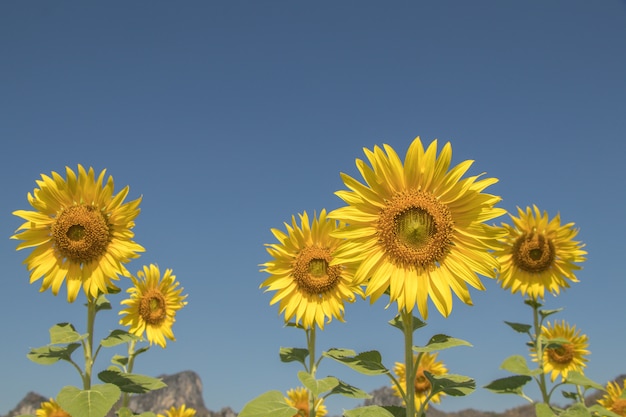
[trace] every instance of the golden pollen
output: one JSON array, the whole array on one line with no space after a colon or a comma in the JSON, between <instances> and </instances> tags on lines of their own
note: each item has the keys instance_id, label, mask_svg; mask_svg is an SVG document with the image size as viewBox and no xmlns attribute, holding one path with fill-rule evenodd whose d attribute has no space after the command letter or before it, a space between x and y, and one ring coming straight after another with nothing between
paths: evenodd
<instances>
[{"instance_id":1,"label":"golden pollen","mask_svg":"<svg viewBox=\"0 0 626 417\"><path fill-rule=\"evenodd\" d=\"M341 266L337 265L329 266L332 259L331 253L329 249L315 246L310 246L302 249L294 261L293 268L293 276L300 289L311 295L321 295L335 288L339 281L341 276Z\"/></svg>"},{"instance_id":2,"label":"golden pollen","mask_svg":"<svg viewBox=\"0 0 626 417\"><path fill-rule=\"evenodd\" d=\"M572 344L567 343L555 348L547 348L546 350L549 358L551 362L560 364L564 365L568 364L572 362L574 358L574 349Z\"/></svg>"},{"instance_id":3,"label":"golden pollen","mask_svg":"<svg viewBox=\"0 0 626 417\"><path fill-rule=\"evenodd\" d=\"M391 261L399 267L408 268L420 267L426 269L434 268L443 261L450 249L454 232L454 223L448 207L440 202L435 196L430 193L419 190L412 190L396 194L380 212L377 227L380 242Z\"/></svg>"},{"instance_id":4,"label":"golden pollen","mask_svg":"<svg viewBox=\"0 0 626 417\"><path fill-rule=\"evenodd\" d=\"M420 368L418 368L415 379L414 384L414 388L416 393L426 393L430 391L431 387L429 380L425 377L424 373L424 369Z\"/></svg>"},{"instance_id":5,"label":"golden pollen","mask_svg":"<svg viewBox=\"0 0 626 417\"><path fill-rule=\"evenodd\" d=\"M51 234L57 249L62 256L76 263L87 263L100 257L105 254L111 237L110 228L105 218L102 214L96 207L89 205L76 205L65 209L61 213L53 223L51 229Z\"/></svg>"},{"instance_id":6,"label":"golden pollen","mask_svg":"<svg viewBox=\"0 0 626 417\"><path fill-rule=\"evenodd\" d=\"M150 289L146 294L142 296L139 305L139 314L146 323L152 325L160 325L165 319L167 315L167 309L166 311L167 304L164 295L158 289Z\"/></svg>"},{"instance_id":7,"label":"golden pollen","mask_svg":"<svg viewBox=\"0 0 626 417\"><path fill-rule=\"evenodd\" d=\"M512 253L513 261L517 267L527 272L534 273L540 273L549 269L553 264L556 256L553 242L542 234L534 232L524 234L517 239L514 244Z\"/></svg>"}]
</instances>

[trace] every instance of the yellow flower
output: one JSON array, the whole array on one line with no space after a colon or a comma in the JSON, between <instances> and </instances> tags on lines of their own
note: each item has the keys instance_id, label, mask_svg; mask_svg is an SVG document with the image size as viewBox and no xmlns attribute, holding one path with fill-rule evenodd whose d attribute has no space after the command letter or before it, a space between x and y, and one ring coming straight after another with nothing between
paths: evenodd
<instances>
[{"instance_id":1,"label":"yellow flower","mask_svg":"<svg viewBox=\"0 0 626 417\"><path fill-rule=\"evenodd\" d=\"M527 295L532 298L544 297L544 291L547 290L556 295L563 288L569 287L568 281L579 282L573 272L582 268L575 263L584 261L587 252L581 249L585 246L574 239L578 232L571 223L561 226L559 213L550 221L547 212L542 212L533 204L533 208L527 207L525 211L518 207L519 218L511 215L513 225L503 224L502 230L506 232L506 236L494 253L501 264L498 280L504 289L510 289L513 293L520 292L523 296Z\"/></svg>"},{"instance_id":2,"label":"yellow flower","mask_svg":"<svg viewBox=\"0 0 626 417\"><path fill-rule=\"evenodd\" d=\"M285 399L287 404L299 410L293 417L309 417L309 391L302 387L298 388L289 390ZM315 403L315 417L324 417L327 413L323 398L318 398Z\"/></svg>"},{"instance_id":3,"label":"yellow flower","mask_svg":"<svg viewBox=\"0 0 626 417\"><path fill-rule=\"evenodd\" d=\"M192 408L187 408L184 404L177 408L173 405L169 410L165 411L165 415L160 414L156 417L194 417L196 414L196 410Z\"/></svg>"},{"instance_id":4,"label":"yellow flower","mask_svg":"<svg viewBox=\"0 0 626 417\"><path fill-rule=\"evenodd\" d=\"M272 305L278 302L280 313L285 313L285 322L295 318L296 322L302 321L303 326L308 329L316 324L323 330L325 318L330 322L333 317L343 322L344 302L354 302L356 293L362 295L362 290L353 283L353 268L337 264L331 265L333 251L340 244L340 239L331 237L331 232L343 226L340 222L329 220L326 215L326 211L322 209L318 219L315 215L311 226L307 213L299 214L300 226L293 215L291 226L285 222L287 234L275 228L271 231L280 243L266 244L267 251L274 259L261 265L270 276L259 287L267 287L265 291L277 291L269 303Z\"/></svg>"},{"instance_id":5,"label":"yellow flower","mask_svg":"<svg viewBox=\"0 0 626 417\"><path fill-rule=\"evenodd\" d=\"M140 198L131 202L122 203L129 191L129 186L113 196L114 184L111 175L104 184L106 169L96 179L93 167L87 171L78 164L78 176L66 166L66 180L54 171L51 177L42 174L42 179L36 181L39 188L28 194L28 201L36 211L16 210L13 214L26 220L11 238L23 240L16 249L34 248L24 262L30 271L30 283L43 278L41 292L51 287L52 292L56 296L65 279L67 286L67 302L74 302L82 285L86 296L94 298L100 293L107 293L116 288L111 279L119 280L118 274L130 276L123 264L139 256L136 252L143 252L144 248L132 241L134 220L139 213Z\"/></svg>"},{"instance_id":6,"label":"yellow flower","mask_svg":"<svg viewBox=\"0 0 626 417\"><path fill-rule=\"evenodd\" d=\"M42 402L40 408L36 412L36 417L72 417L68 413L63 410L56 402L52 397L48 402Z\"/></svg>"},{"instance_id":7,"label":"yellow flower","mask_svg":"<svg viewBox=\"0 0 626 417\"><path fill-rule=\"evenodd\" d=\"M448 371L443 362L437 360L437 353L432 354L428 353L424 353L421 358L419 364L417 364L417 371L413 386L415 393L416 406L420 406L426 399L431 389L431 384L424 374L424 371L428 371L430 374L438 376L447 374ZM398 381L402 386L405 391L408 390L406 376L406 368L404 363L395 362L394 371L398 378ZM437 404L441 401L441 397L445 393L436 393L429 401ZM392 386L395 395L401 398L403 397L396 385ZM417 359L417 355L414 355L414 364ZM424 409L427 409L428 405L427 403Z\"/></svg>"},{"instance_id":8,"label":"yellow flower","mask_svg":"<svg viewBox=\"0 0 626 417\"><path fill-rule=\"evenodd\" d=\"M155 343L164 348L166 347L166 338L175 341L171 327L175 321L176 312L188 303L184 300L188 295L181 296L182 288L178 288L179 282L176 282L176 278L171 269L167 269L161 280L160 269L155 265L143 266L143 271L137 272L137 277L131 276L134 286L127 290L131 297L120 303L128 307L121 311L119 315L126 315L119 321L122 325L130 327L129 332L143 338L144 330L151 345Z\"/></svg>"},{"instance_id":9,"label":"yellow flower","mask_svg":"<svg viewBox=\"0 0 626 417\"><path fill-rule=\"evenodd\" d=\"M607 391L603 396L598 402L601 406L623 417L626 417L626 379L622 383L622 388L620 388L619 384L615 382L610 382L607 384L606 391Z\"/></svg>"},{"instance_id":10,"label":"yellow flower","mask_svg":"<svg viewBox=\"0 0 626 417\"><path fill-rule=\"evenodd\" d=\"M569 326L564 320L560 324L556 322L552 325L542 326L542 335L546 341L557 339L565 339L567 342L559 341L557 347L549 347L544 349L543 354L543 365L544 373L551 373L551 381L554 382L559 375L566 380L569 371L575 371L583 373L583 369L586 365L587 359L583 356L591 353L587 350L588 344L588 337L577 330L575 326ZM531 353L534 361L537 361L537 357L536 350L532 348Z\"/></svg>"},{"instance_id":11,"label":"yellow flower","mask_svg":"<svg viewBox=\"0 0 626 417\"><path fill-rule=\"evenodd\" d=\"M391 302L396 301L400 310L412 311L416 304L424 319L428 314L428 296L432 300L440 313L447 318L452 309L452 291L463 303L472 304L467 284L477 289L485 290L477 274L495 278L497 263L489 251L497 242L497 229L482 223L504 214L505 210L493 207L501 198L481 192L498 180L494 178L479 179L475 176L461 179L474 161L465 161L449 170L452 152L450 143L446 143L438 157L436 139L425 151L418 136L410 145L403 164L393 148L384 144L384 151L376 145L373 151L363 149L371 166L358 158L356 164L365 181L365 185L342 172L342 179L349 189L335 193L349 205L330 212L329 217L344 221L348 226L333 235L347 240L336 252L335 262L360 262L354 280L359 284L366 283L366 294L373 303L388 290Z\"/></svg>"}]
</instances>

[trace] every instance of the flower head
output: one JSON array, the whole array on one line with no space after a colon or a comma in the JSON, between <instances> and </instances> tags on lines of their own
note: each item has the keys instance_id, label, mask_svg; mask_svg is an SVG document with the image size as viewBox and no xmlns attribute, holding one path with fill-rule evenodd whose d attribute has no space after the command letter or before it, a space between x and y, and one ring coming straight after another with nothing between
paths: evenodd
<instances>
[{"instance_id":1,"label":"flower head","mask_svg":"<svg viewBox=\"0 0 626 417\"><path fill-rule=\"evenodd\" d=\"M416 376L412 387L415 391L415 395L416 405L424 403L431 390L431 384L423 372L426 371L433 375L445 375L448 371L443 362L437 360L437 353L424 353L418 363L416 363L418 357L414 355L414 362L417 367ZM394 370L399 382L405 391L408 389L406 375L406 368L404 363L396 362ZM445 393L436 393L429 401L437 404L441 401L441 397ZM392 386L395 395L401 398L403 397L396 385ZM424 410L429 406L426 403Z\"/></svg>"},{"instance_id":2,"label":"flower head","mask_svg":"<svg viewBox=\"0 0 626 417\"><path fill-rule=\"evenodd\" d=\"M544 373L551 373L551 381L554 382L559 375L565 380L570 371L576 371L582 373L587 361L585 355L591 353L587 350L588 344L588 337L577 330L575 326L571 326L564 321L559 324L558 322L542 326L542 335L548 344L543 351L543 365ZM532 349L531 354L536 362L537 358L536 350Z\"/></svg>"},{"instance_id":3,"label":"flower head","mask_svg":"<svg viewBox=\"0 0 626 417\"><path fill-rule=\"evenodd\" d=\"M39 188L28 194L28 201L36 211L16 210L13 214L26 220L11 238L22 240L16 249L34 248L24 262L29 270L31 283L43 278L41 292L50 288L55 296L66 280L68 301L73 303L82 285L86 296L94 298L100 293L108 293L112 289L118 290L111 281L119 279L117 275L130 276L123 264L139 256L137 252L143 252L145 248L132 241L134 220L139 213L140 198L131 202L122 203L129 191L128 186L114 196L114 183L111 176L104 182L106 169L96 177L92 167L87 171L78 164L78 175L66 166L66 180L54 171L51 177L44 175L36 182Z\"/></svg>"},{"instance_id":4,"label":"flower head","mask_svg":"<svg viewBox=\"0 0 626 417\"><path fill-rule=\"evenodd\" d=\"M390 302L397 302L399 311L405 309L410 312L416 305L424 319L428 314L428 296L432 300L440 313L447 317L452 309L452 292L466 304L472 304L467 284L477 289L485 290L477 274L495 278L497 263L489 251L497 242L497 229L483 223L505 213L503 209L493 207L501 198L481 192L498 180L494 178L481 179L477 176L461 179L474 161L465 161L449 170L452 154L451 143L446 143L438 157L436 139L425 151L418 136L410 145L403 163L392 147L384 145L384 151L376 145L373 151L363 149L371 166L358 158L356 164L366 183L361 183L346 174L341 175L348 189L335 193L349 205L330 212L329 217L346 222L347 226L333 235L347 240L336 252L335 263L356 261L359 265L354 280L359 284L366 284L366 294L373 304L384 292L389 292Z\"/></svg>"},{"instance_id":5,"label":"flower head","mask_svg":"<svg viewBox=\"0 0 626 417\"><path fill-rule=\"evenodd\" d=\"M601 399L597 402L603 407L623 417L626 417L626 379L622 383L622 387L616 382L609 382L606 388L606 392Z\"/></svg>"},{"instance_id":6,"label":"flower head","mask_svg":"<svg viewBox=\"0 0 626 417\"><path fill-rule=\"evenodd\" d=\"M315 216L311 225L306 212L299 215L300 225L293 215L291 225L284 223L288 233L272 228L272 232L279 242L266 245L268 253L272 256L272 260L261 265L270 276L260 286L267 287L265 291L277 291L269 303L272 305L278 302L280 313L285 313L285 322L294 319L298 324L301 320L304 327L309 328L316 325L323 329L326 317L330 323L333 317L343 322L344 303L355 301L355 293L362 295L362 290L353 283L353 269L346 265L332 264L333 252L341 241L331 236L332 232L343 226L340 222L327 219L326 210L321 210L319 218Z\"/></svg>"},{"instance_id":7,"label":"flower head","mask_svg":"<svg viewBox=\"0 0 626 417\"><path fill-rule=\"evenodd\" d=\"M157 417L194 417L196 414L196 410L192 408L187 408L184 404L179 407L172 406L170 409L165 411L165 415L161 414L158 414Z\"/></svg>"},{"instance_id":8,"label":"flower head","mask_svg":"<svg viewBox=\"0 0 626 417\"><path fill-rule=\"evenodd\" d=\"M502 224L502 230L507 233L494 253L499 260L501 266L498 280L504 289L510 289L513 293L520 292L523 296L527 295L534 299L543 298L546 290L554 294L559 294L561 288L569 287L568 281L579 282L573 271L581 269L576 263L583 262L587 252L581 249L585 246L574 239L578 232L573 223L562 225L558 214L550 221L546 212L541 213L537 206L527 207L525 211L518 207L519 218L511 215L512 225Z\"/></svg>"},{"instance_id":9,"label":"flower head","mask_svg":"<svg viewBox=\"0 0 626 417\"><path fill-rule=\"evenodd\" d=\"M125 316L120 319L120 324L130 327L129 332L141 337L146 333L147 338L151 345L155 343L164 348L166 347L166 338L175 341L172 329L177 311L188 303L184 300L188 295L181 295L183 288L178 288L179 284L171 269L167 269L162 278L157 265L143 266L143 271L137 272L137 277L131 276L134 286L127 290L131 297L124 300L120 304L128 306L118 314Z\"/></svg>"},{"instance_id":10,"label":"flower head","mask_svg":"<svg viewBox=\"0 0 626 417\"><path fill-rule=\"evenodd\" d=\"M46 402L42 402L39 409L37 409L35 413L37 417L72 417L68 413L63 410L53 398Z\"/></svg>"},{"instance_id":11,"label":"flower head","mask_svg":"<svg viewBox=\"0 0 626 417\"><path fill-rule=\"evenodd\" d=\"M285 400L287 404L299 410L293 417L309 417L309 392L306 388L300 387L288 391ZM327 413L323 398L318 398L315 403L315 417L324 417Z\"/></svg>"}]
</instances>

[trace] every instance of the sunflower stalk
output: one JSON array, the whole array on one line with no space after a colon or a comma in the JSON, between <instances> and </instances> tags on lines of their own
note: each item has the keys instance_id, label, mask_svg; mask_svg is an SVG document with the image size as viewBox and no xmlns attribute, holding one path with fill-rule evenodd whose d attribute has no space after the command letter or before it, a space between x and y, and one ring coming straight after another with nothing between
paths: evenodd
<instances>
[{"instance_id":1,"label":"sunflower stalk","mask_svg":"<svg viewBox=\"0 0 626 417\"><path fill-rule=\"evenodd\" d=\"M402 318L404 337L404 341L406 376L407 386L405 391L406 415L407 417L411 417L415 416L415 390L409 386L409 381L414 381L416 376L417 367L413 359L413 315L404 308L402 311Z\"/></svg>"},{"instance_id":2,"label":"sunflower stalk","mask_svg":"<svg viewBox=\"0 0 626 417\"><path fill-rule=\"evenodd\" d=\"M316 326L312 326L306 330L307 340L307 346L309 353L309 372L313 379L315 378L317 364L315 356L316 330ZM315 405L317 401L317 398L314 398L314 394L309 390L309 417L315 417L316 415Z\"/></svg>"},{"instance_id":3,"label":"sunflower stalk","mask_svg":"<svg viewBox=\"0 0 626 417\"><path fill-rule=\"evenodd\" d=\"M527 304L531 306L533 310L534 341L533 342L537 352L538 364L540 371L541 371L537 379L536 378L542 397L543 402L550 407L550 396L547 391L547 386L543 363L543 339L541 334L542 324L542 320L539 319L539 308L542 306L534 300L530 300Z\"/></svg>"},{"instance_id":4,"label":"sunflower stalk","mask_svg":"<svg viewBox=\"0 0 626 417\"><path fill-rule=\"evenodd\" d=\"M91 381L93 365L95 360L93 353L93 343L94 337L95 319L97 311L97 303L95 298L88 296L87 299L87 340L83 343L85 362L85 367L82 375L83 383L83 389L87 390L91 389Z\"/></svg>"}]
</instances>

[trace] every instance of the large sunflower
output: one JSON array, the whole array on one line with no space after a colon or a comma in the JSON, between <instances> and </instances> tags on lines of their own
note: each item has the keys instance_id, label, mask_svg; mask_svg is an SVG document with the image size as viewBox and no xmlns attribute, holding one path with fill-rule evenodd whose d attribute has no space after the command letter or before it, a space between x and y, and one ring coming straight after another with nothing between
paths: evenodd
<instances>
[{"instance_id":1,"label":"large sunflower","mask_svg":"<svg viewBox=\"0 0 626 417\"><path fill-rule=\"evenodd\" d=\"M542 335L547 341L561 339L552 347L546 347L543 351L543 369L546 374L550 373L551 381L554 382L559 375L565 380L570 371L576 371L582 373L588 359L584 356L590 353L587 349L588 345L588 337L577 330L575 326L570 326L564 320L560 324L557 322L542 326ZM537 355L534 349L530 352L534 361L537 361Z\"/></svg>"},{"instance_id":2,"label":"large sunflower","mask_svg":"<svg viewBox=\"0 0 626 417\"><path fill-rule=\"evenodd\" d=\"M23 240L16 249L34 248L24 262L30 271L30 283L43 278L41 292L49 288L56 296L65 279L67 287L67 300L73 303L82 285L87 296L95 298L100 293L107 293L116 288L111 281L119 279L118 275L129 276L128 270L123 265L144 251L143 247L132 241L134 220L139 213L139 204L142 198L126 203L122 203L130 189L126 187L119 193L113 196L114 182L110 175L105 183L105 169L96 177L92 167L87 171L78 164L78 177L71 168L66 167L66 180L54 171L51 177L42 174L42 179L36 181L39 188L28 194L28 201L36 211L16 210L13 214L26 220L11 238Z\"/></svg>"},{"instance_id":3,"label":"large sunflower","mask_svg":"<svg viewBox=\"0 0 626 417\"><path fill-rule=\"evenodd\" d=\"M623 417L626 417L626 380L623 380L621 389L617 382L609 382L606 388L606 392L601 399L598 400L598 403L605 408Z\"/></svg>"},{"instance_id":4,"label":"large sunflower","mask_svg":"<svg viewBox=\"0 0 626 417\"><path fill-rule=\"evenodd\" d=\"M574 239L579 230L573 227L574 223L560 225L560 215L558 214L550 221L547 212L541 213L537 206L533 205L533 208L527 207L525 211L518 207L519 217L510 216L514 224L502 224L502 230L507 233L494 253L499 260L501 265L498 280L504 289L510 289L513 293L520 292L523 296L527 295L534 299L543 298L545 289L557 295L561 288L569 287L568 281L579 282L573 272L582 268L575 263L584 261L587 252L583 250L584 245Z\"/></svg>"},{"instance_id":5,"label":"large sunflower","mask_svg":"<svg viewBox=\"0 0 626 417\"><path fill-rule=\"evenodd\" d=\"M309 392L306 388L300 387L288 391L285 400L291 407L298 409L298 412L292 417L309 417ZM317 398L315 406L315 417L323 417L327 414L327 410L323 398Z\"/></svg>"},{"instance_id":6,"label":"large sunflower","mask_svg":"<svg viewBox=\"0 0 626 417\"><path fill-rule=\"evenodd\" d=\"M161 414L158 414L157 417L194 417L197 411L192 408L187 408L184 404L179 407L172 406L170 409L165 411L165 415Z\"/></svg>"},{"instance_id":7,"label":"large sunflower","mask_svg":"<svg viewBox=\"0 0 626 417\"><path fill-rule=\"evenodd\" d=\"M128 307L118 313L125 316L120 319L120 324L130 327L129 332L141 337L146 333L147 339L151 345L155 343L164 348L166 347L166 338L175 341L172 329L177 311L188 303L184 300L188 295L181 295L183 288L178 288L179 284L171 269L167 269L162 278L157 265L143 266L143 271L137 272L137 277L131 276L134 286L127 290L131 297L120 302Z\"/></svg>"},{"instance_id":8,"label":"large sunflower","mask_svg":"<svg viewBox=\"0 0 626 417\"><path fill-rule=\"evenodd\" d=\"M435 376L446 375L448 371L443 362L437 360L437 353L424 353L421 358L419 364L416 364L417 368L416 376L412 387L415 391L415 395L416 405L424 403L431 390L431 384L424 374L424 370ZM405 363L396 362L394 371L398 378L398 381L406 392L407 388L406 371ZM441 396L446 394L441 392L434 395L429 402L438 403L441 401ZM397 386L393 385L392 387L395 395L401 398L403 398ZM414 364L417 359L417 355L414 355ZM427 403L424 409L427 409L428 405Z\"/></svg>"},{"instance_id":9,"label":"large sunflower","mask_svg":"<svg viewBox=\"0 0 626 417\"><path fill-rule=\"evenodd\" d=\"M41 403L40 408L36 410L35 415L38 417L71 417L69 413L65 412L52 397L49 401L45 401Z\"/></svg>"},{"instance_id":10,"label":"large sunflower","mask_svg":"<svg viewBox=\"0 0 626 417\"><path fill-rule=\"evenodd\" d=\"M348 226L334 235L347 241L336 251L335 262L360 262L354 278L358 284L367 283L366 292L372 303L389 290L390 302L397 301L399 310L412 311L416 304L424 319L428 314L427 300L429 296L442 316L448 316L452 309L452 291L466 304L472 304L467 284L481 290L485 289L477 274L494 277L497 263L488 250L496 245L497 229L483 223L505 213L503 209L493 207L501 198L481 192L498 180L494 178L479 179L475 176L461 179L474 161L465 161L449 170L452 154L450 142L445 144L438 157L436 139L425 151L418 136L410 145L403 164L394 150L387 145L364 151L371 166L357 158L356 164L365 181L365 185L345 174L340 174L348 189L335 193L349 205L330 212L329 217L345 222Z\"/></svg>"},{"instance_id":11,"label":"large sunflower","mask_svg":"<svg viewBox=\"0 0 626 417\"><path fill-rule=\"evenodd\" d=\"M304 327L309 328L316 324L323 330L325 318L330 322L333 317L343 321L344 303L355 301L355 293L362 295L362 290L353 283L353 269L345 265L335 264L331 265L333 258L332 253L341 241L330 235L343 225L327 218L326 210L322 210L318 219L315 215L311 226L307 213L299 214L300 225L296 222L296 217L292 215L292 225L285 223L287 233L273 228L272 232L279 242L265 245L273 259L263 264L262 271L271 274L259 287L267 287L265 291L277 291L269 303L272 305L278 302L280 313L285 313L285 322L294 319L298 324L301 320Z\"/></svg>"}]
</instances>

